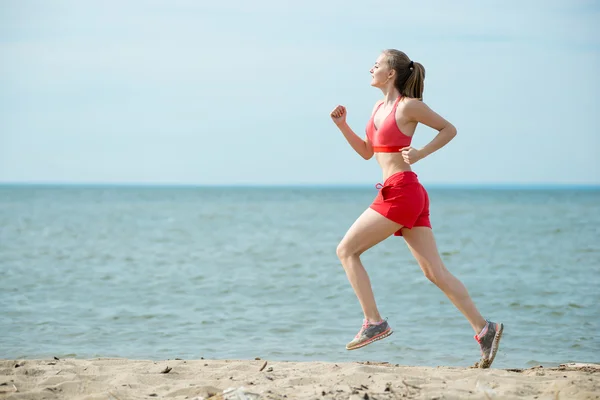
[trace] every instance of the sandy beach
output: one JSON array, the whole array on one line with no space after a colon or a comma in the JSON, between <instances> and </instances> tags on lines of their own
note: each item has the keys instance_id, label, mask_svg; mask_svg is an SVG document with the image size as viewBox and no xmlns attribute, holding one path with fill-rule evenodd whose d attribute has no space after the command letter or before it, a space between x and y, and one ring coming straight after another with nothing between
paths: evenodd
<instances>
[{"instance_id":1,"label":"sandy beach","mask_svg":"<svg viewBox=\"0 0 600 400\"><path fill-rule=\"evenodd\" d=\"M0 399L112 399L116 400L164 398L175 399L441 399L600 399L600 364L566 364L552 368L537 367L521 370L515 370L438 367L412 367L376 362L335 363L319 362L285 362L262 360L177 360L151 361L101 358L91 359L0 360Z\"/></svg>"}]
</instances>

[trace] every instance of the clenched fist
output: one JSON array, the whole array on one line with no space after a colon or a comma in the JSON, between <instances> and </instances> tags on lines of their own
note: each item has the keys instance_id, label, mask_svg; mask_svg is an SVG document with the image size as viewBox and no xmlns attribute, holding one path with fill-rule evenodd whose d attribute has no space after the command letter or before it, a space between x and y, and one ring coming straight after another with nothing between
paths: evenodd
<instances>
[{"instance_id":1,"label":"clenched fist","mask_svg":"<svg viewBox=\"0 0 600 400\"><path fill-rule=\"evenodd\" d=\"M414 148L410 146L404 148L402 148L401 151L404 162L410 165L415 163L421 159L423 158L423 157L419 150Z\"/></svg>"},{"instance_id":2,"label":"clenched fist","mask_svg":"<svg viewBox=\"0 0 600 400\"><path fill-rule=\"evenodd\" d=\"M347 114L346 109L344 106L338 105L330 114L331 117L333 121L336 125L339 125L345 123Z\"/></svg>"}]
</instances>

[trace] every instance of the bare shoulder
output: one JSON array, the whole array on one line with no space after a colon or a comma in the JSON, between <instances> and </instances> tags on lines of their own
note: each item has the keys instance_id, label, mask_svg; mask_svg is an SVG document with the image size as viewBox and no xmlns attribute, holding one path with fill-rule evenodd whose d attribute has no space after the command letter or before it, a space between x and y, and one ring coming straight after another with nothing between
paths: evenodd
<instances>
[{"instance_id":1,"label":"bare shoulder","mask_svg":"<svg viewBox=\"0 0 600 400\"><path fill-rule=\"evenodd\" d=\"M403 101L405 105L404 109L408 112L417 112L430 109L424 101L414 98L404 98Z\"/></svg>"},{"instance_id":2,"label":"bare shoulder","mask_svg":"<svg viewBox=\"0 0 600 400\"><path fill-rule=\"evenodd\" d=\"M451 124L437 113L431 109L428 105L419 99L407 98L405 101L404 114L410 119L428 126L435 129L440 130Z\"/></svg>"}]
</instances>

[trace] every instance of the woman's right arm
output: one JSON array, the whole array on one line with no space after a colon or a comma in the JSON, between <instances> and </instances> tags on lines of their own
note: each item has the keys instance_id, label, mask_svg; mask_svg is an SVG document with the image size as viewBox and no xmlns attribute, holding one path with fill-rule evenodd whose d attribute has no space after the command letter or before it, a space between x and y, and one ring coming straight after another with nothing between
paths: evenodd
<instances>
[{"instance_id":1,"label":"woman's right arm","mask_svg":"<svg viewBox=\"0 0 600 400\"><path fill-rule=\"evenodd\" d=\"M347 141L358 154L366 160L370 159L374 155L373 149L368 137L364 140L354 133L347 123L346 120L346 108L340 105L333 110L330 115L333 121L343 134Z\"/></svg>"}]
</instances>

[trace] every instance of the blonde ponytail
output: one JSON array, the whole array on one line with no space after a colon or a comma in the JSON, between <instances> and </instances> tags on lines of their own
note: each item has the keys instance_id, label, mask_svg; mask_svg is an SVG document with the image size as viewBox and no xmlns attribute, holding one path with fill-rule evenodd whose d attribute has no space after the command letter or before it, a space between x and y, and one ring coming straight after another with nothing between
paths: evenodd
<instances>
[{"instance_id":1,"label":"blonde ponytail","mask_svg":"<svg viewBox=\"0 0 600 400\"><path fill-rule=\"evenodd\" d=\"M424 88L425 70L422 64L410 60L410 58L403 52L393 49L389 49L384 51L388 65L391 69L395 70L396 74L395 85L398 90L403 96L422 100Z\"/></svg>"}]
</instances>

